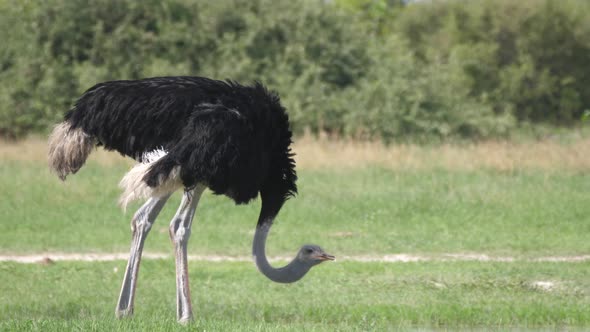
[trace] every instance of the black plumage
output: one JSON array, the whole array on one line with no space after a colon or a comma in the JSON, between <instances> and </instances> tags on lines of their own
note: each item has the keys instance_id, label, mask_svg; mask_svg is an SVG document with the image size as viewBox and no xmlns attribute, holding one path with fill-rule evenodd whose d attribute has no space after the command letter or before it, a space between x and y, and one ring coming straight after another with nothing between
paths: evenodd
<instances>
[{"instance_id":1,"label":"black plumage","mask_svg":"<svg viewBox=\"0 0 590 332\"><path fill-rule=\"evenodd\" d=\"M227 195L237 203L245 203L256 197L259 192L272 203L272 209L278 211L284 200L297 192L295 166L290 147L292 134L289 125L288 116L277 95L269 91L261 83L245 86L232 81L221 81L198 77L160 77L138 80L114 81L97 84L84 93L64 118L72 129L80 128L98 144L140 161L144 153L162 147L168 154L154 164L143 179L151 187L157 186L175 166L180 166L180 177L184 186L190 188L199 183L206 184L214 193Z\"/></svg>"}]
</instances>

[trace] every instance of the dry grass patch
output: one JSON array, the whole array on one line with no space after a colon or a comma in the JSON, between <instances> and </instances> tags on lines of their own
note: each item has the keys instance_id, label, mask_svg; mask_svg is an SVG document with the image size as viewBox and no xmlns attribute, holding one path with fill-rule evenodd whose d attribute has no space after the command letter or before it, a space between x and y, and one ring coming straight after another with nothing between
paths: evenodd
<instances>
[{"instance_id":1,"label":"dry grass patch","mask_svg":"<svg viewBox=\"0 0 590 332\"><path fill-rule=\"evenodd\" d=\"M14 161L21 161L47 163L47 158L48 150L47 139L39 137L32 137L27 139L14 142L0 141L0 160L5 161L9 160ZM93 150L88 160L90 162L94 162L104 166L125 165L132 165L134 162L128 158L126 158L117 153L107 151L101 148L98 148Z\"/></svg>"},{"instance_id":2,"label":"dry grass patch","mask_svg":"<svg viewBox=\"0 0 590 332\"><path fill-rule=\"evenodd\" d=\"M355 168L373 165L394 169L438 169L463 170L492 169L502 171L512 171L524 169L536 169L548 171L566 170L583 171L590 169L590 138L581 138L569 143L559 143L551 140L523 143L493 141L459 145L453 144L445 144L427 147L415 145L396 145L386 146L378 142L360 142L345 140L318 139L305 136L297 138L294 147L298 167L305 169L340 168ZM0 160L46 162L47 150L46 139L36 137L16 142L0 141ZM98 148L91 155L88 161L107 166L120 165L132 165L133 161L118 154Z\"/></svg>"},{"instance_id":3,"label":"dry grass patch","mask_svg":"<svg viewBox=\"0 0 590 332\"><path fill-rule=\"evenodd\" d=\"M549 171L565 170L582 171L590 169L590 139L582 138L571 143L563 144L549 140L526 143L519 143L491 141L461 145L445 144L437 146L427 147L415 145L396 145L386 146L380 143L368 142L318 140L305 137L297 140L294 149L298 166L308 169L315 169L336 167L343 168L351 168L369 165L377 165L393 169L424 169L475 170L484 168L505 171L511 171L523 169L537 169Z\"/></svg>"}]
</instances>

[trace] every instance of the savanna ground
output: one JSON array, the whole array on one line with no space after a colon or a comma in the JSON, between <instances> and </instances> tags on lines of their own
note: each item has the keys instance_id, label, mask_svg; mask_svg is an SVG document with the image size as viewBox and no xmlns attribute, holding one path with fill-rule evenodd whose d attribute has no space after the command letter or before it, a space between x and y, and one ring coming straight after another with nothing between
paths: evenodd
<instances>
[{"instance_id":1,"label":"savanna ground","mask_svg":"<svg viewBox=\"0 0 590 332\"><path fill-rule=\"evenodd\" d=\"M326 331L345 330L582 330L590 328L590 206L587 199L590 186L590 140L583 135L566 139L516 143L487 143L425 147L406 145L384 147L378 144L321 140L299 139L297 145L300 195L286 203L269 237L268 251L271 256L291 257L302 243L317 243L341 259L318 266L301 282L290 285L273 284L260 275L252 262L192 260L189 265L196 322L188 329L225 331L310 330ZM138 204L131 206L125 215L116 206L119 190L116 184L132 163L112 154L97 149L85 167L63 184L46 170L44 141L33 138L19 143L0 143L0 256L63 253L126 253L130 241L129 220ZM174 261L170 257L142 261L134 319L119 321L114 318L114 309L126 262L122 260L94 262L60 261L30 264L0 262L0 330L134 330L185 330L175 323ZM198 209L189 248L190 255L248 257L260 202L236 207L226 198L206 194ZM168 223L177 208L178 195L166 206L146 243L147 254L172 254L167 232ZM434 259L409 262L379 262L378 258L399 253ZM438 259L457 254L492 258L487 261ZM374 258L378 261L362 262L357 258Z\"/></svg>"}]
</instances>

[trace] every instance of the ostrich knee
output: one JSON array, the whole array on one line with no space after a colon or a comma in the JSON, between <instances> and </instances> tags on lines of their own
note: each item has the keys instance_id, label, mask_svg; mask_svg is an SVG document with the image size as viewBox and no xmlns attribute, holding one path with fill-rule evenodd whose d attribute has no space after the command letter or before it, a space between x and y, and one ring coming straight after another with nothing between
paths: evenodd
<instances>
[{"instance_id":1,"label":"ostrich knee","mask_svg":"<svg viewBox=\"0 0 590 332\"><path fill-rule=\"evenodd\" d=\"M169 235L171 242L175 245L185 245L187 244L191 234L191 228L187 225L185 225L182 218L175 216L171 222L169 228Z\"/></svg>"},{"instance_id":2,"label":"ostrich knee","mask_svg":"<svg viewBox=\"0 0 590 332\"><path fill-rule=\"evenodd\" d=\"M153 225L154 221L147 218L146 213L141 209L136 212L131 220L130 225L133 238L140 235L147 236L151 229Z\"/></svg>"}]
</instances>

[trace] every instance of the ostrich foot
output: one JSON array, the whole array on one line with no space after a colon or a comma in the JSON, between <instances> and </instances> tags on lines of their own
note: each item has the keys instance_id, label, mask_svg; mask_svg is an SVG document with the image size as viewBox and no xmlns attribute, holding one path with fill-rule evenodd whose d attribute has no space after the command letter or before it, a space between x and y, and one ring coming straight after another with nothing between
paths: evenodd
<instances>
[{"instance_id":1,"label":"ostrich foot","mask_svg":"<svg viewBox=\"0 0 590 332\"><path fill-rule=\"evenodd\" d=\"M116 317L119 319L129 318L133 316L133 309L131 308L127 308L129 309L117 309L115 313Z\"/></svg>"},{"instance_id":2,"label":"ostrich foot","mask_svg":"<svg viewBox=\"0 0 590 332\"><path fill-rule=\"evenodd\" d=\"M194 321L192 314L191 315L185 316L178 319L178 323L182 325L188 325L192 322Z\"/></svg>"}]
</instances>

